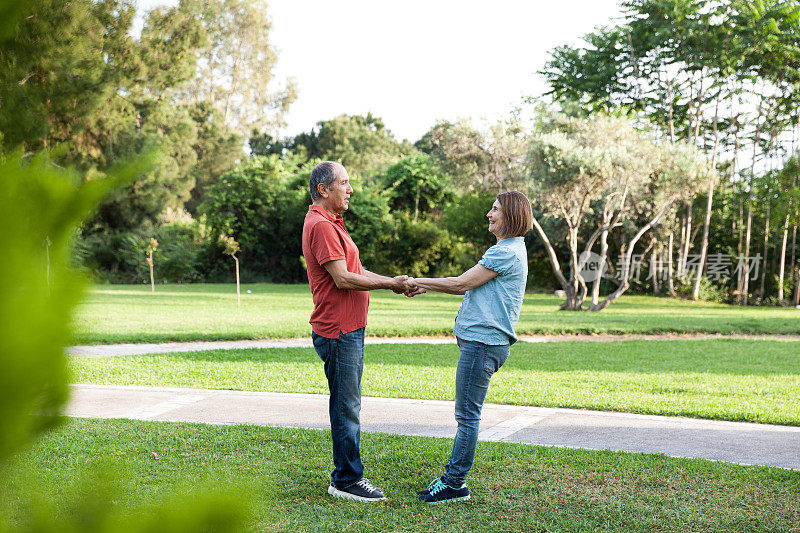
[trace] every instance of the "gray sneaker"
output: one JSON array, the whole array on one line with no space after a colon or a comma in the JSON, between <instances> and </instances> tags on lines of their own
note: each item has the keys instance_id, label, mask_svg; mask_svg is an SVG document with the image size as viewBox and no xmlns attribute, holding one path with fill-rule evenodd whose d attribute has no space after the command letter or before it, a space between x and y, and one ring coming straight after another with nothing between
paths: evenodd
<instances>
[{"instance_id":1,"label":"gray sneaker","mask_svg":"<svg viewBox=\"0 0 800 533\"><path fill-rule=\"evenodd\" d=\"M363 502L373 502L387 499L380 489L373 486L367 478L363 478L357 482L344 488L337 488L332 484L328 487L328 492L331 496Z\"/></svg>"}]
</instances>

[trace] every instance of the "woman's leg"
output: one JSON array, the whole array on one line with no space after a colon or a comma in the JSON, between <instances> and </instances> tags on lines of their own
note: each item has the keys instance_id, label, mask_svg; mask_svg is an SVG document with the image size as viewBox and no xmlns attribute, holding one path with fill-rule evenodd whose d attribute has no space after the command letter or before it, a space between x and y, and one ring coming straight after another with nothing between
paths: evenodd
<instances>
[{"instance_id":1,"label":"woman's leg","mask_svg":"<svg viewBox=\"0 0 800 533\"><path fill-rule=\"evenodd\" d=\"M509 356L509 345L495 346L473 341L458 340L460 354L456 374L456 389L455 416L458 426L451 455L445 468L446 472L443 482L452 487L461 487L465 482L466 476L473 464L478 435L482 408L487 392L490 379L494 372L500 368Z\"/></svg>"}]
</instances>

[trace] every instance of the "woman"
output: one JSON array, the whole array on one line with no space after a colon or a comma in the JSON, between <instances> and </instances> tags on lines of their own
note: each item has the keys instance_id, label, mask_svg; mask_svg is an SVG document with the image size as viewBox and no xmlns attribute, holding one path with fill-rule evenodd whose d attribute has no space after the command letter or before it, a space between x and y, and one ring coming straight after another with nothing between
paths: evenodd
<instances>
[{"instance_id":1,"label":"woman","mask_svg":"<svg viewBox=\"0 0 800 533\"><path fill-rule=\"evenodd\" d=\"M489 230L497 238L497 244L488 249L479 263L458 277L409 279L409 285L417 287L416 294L426 290L465 295L456 319L454 331L460 351L456 374L455 416L458 426L451 454L442 477L433 481L427 489L419 492L419 499L429 503L439 503L469 499L469 491L464 480L473 463L478 436L481 411L491 377L504 363L509 355L510 345L517 341L514 330L519 318L528 273L526 250L523 237L532 227L532 214L530 202L525 195L517 191L499 193L488 214Z\"/></svg>"}]
</instances>

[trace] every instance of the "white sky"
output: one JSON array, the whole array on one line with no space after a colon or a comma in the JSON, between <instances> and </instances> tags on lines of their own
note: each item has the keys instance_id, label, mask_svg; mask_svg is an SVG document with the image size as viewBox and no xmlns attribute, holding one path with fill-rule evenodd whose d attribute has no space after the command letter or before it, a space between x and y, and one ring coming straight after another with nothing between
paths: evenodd
<instances>
[{"instance_id":1,"label":"white sky","mask_svg":"<svg viewBox=\"0 0 800 533\"><path fill-rule=\"evenodd\" d=\"M319 121L344 113L378 115L397 138L415 141L440 119L472 118L477 121L494 121L505 116L526 95L540 95L546 90L542 79L535 72L543 67L551 48L566 43L576 44L581 36L599 25L606 25L620 15L616 0L561 0L556 3L532 0L406 0L402 3L371 0L268 0L273 25L270 40L279 51L277 78L295 77L299 94L287 117L288 125L281 134L290 135L309 130ZM141 11L163 4L176 4L176 0L139 0Z\"/></svg>"}]
</instances>

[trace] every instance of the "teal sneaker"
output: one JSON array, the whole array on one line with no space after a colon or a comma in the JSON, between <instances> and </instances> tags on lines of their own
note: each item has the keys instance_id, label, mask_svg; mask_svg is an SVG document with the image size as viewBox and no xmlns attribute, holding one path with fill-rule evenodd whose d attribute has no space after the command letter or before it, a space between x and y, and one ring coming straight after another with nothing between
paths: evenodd
<instances>
[{"instance_id":1,"label":"teal sneaker","mask_svg":"<svg viewBox=\"0 0 800 533\"><path fill-rule=\"evenodd\" d=\"M422 496L427 494L430 493L431 489L439 482L444 482L444 475L440 478L434 479L428 486L425 490L418 491L418 496Z\"/></svg>"},{"instance_id":2,"label":"teal sneaker","mask_svg":"<svg viewBox=\"0 0 800 533\"><path fill-rule=\"evenodd\" d=\"M430 490L426 493L420 494L418 499L429 504L435 504L460 501L465 501L470 499L469 490L465 484L458 488L451 487L439 479L432 483Z\"/></svg>"}]
</instances>

